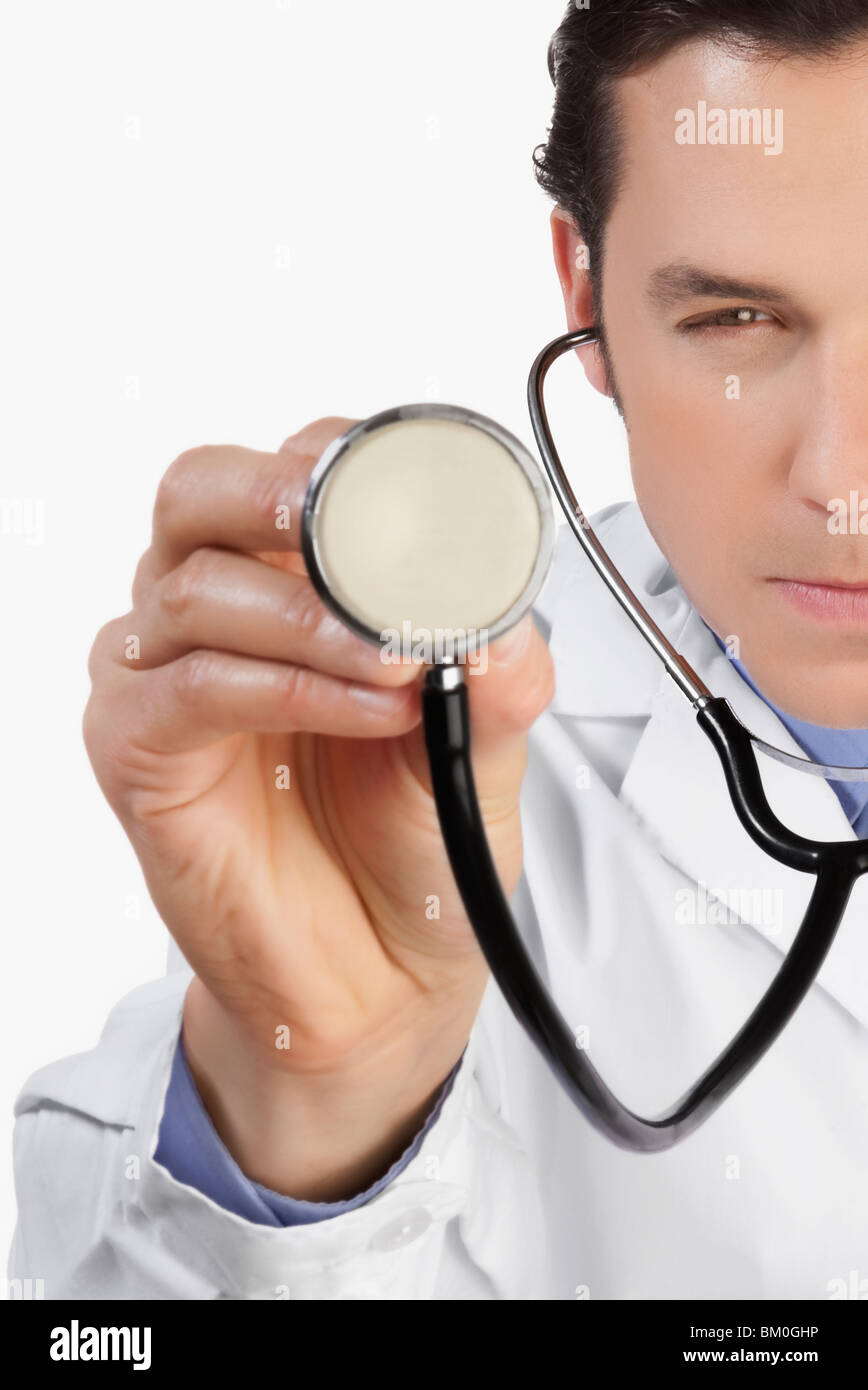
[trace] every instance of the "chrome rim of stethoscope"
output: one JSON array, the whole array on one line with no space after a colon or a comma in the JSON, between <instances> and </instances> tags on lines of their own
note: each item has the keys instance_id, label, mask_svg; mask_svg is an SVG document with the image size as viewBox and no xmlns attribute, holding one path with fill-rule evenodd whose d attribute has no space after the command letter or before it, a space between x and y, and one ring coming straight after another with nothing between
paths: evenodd
<instances>
[{"instance_id":1,"label":"chrome rim of stethoscope","mask_svg":"<svg viewBox=\"0 0 868 1390\"><path fill-rule=\"evenodd\" d=\"M542 349L533 365L528 382L528 407L537 444L550 481L576 539L611 593L651 647L679 688L697 711L705 707L714 696L690 664L669 641L630 587L593 530L573 491L558 453L548 421L544 395L544 383L549 370L555 361L570 350L598 342L600 336L594 327L563 334ZM754 747L767 756L800 772L847 782L868 782L868 767L828 765L782 750L760 738L742 724Z\"/></svg>"},{"instance_id":2,"label":"chrome rim of stethoscope","mask_svg":"<svg viewBox=\"0 0 868 1390\"><path fill-rule=\"evenodd\" d=\"M484 629L486 641L492 641L515 625L535 601L551 567L556 536L556 527L551 498L536 461L521 441L493 419L463 406L433 402L403 405L385 410L358 423L332 442L320 457L311 474L302 515L301 538L302 553L314 588L327 606L361 638L379 647L383 636L348 608L335 593L335 585L319 541L318 526L327 493L327 485L337 466L359 440L387 426L406 420L427 419L445 420L481 429L505 448L522 471L531 488L538 509L540 528L536 559L526 584L508 608Z\"/></svg>"}]
</instances>

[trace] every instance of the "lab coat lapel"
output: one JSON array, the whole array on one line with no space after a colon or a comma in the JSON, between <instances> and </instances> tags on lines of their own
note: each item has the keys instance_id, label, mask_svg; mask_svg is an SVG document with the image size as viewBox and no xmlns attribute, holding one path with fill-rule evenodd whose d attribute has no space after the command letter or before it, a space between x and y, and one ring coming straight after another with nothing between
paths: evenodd
<instances>
[{"instance_id":1,"label":"lab coat lapel","mask_svg":"<svg viewBox=\"0 0 868 1390\"><path fill-rule=\"evenodd\" d=\"M815 879L777 864L756 845L736 818L716 751L698 726L692 708L615 601L611 599L572 536L561 540L557 552L550 645L556 666L557 690L551 712L580 718L647 717L621 787L619 798L664 859L684 872L696 887L672 906L689 925L729 924L761 934L783 957L799 928ZM739 717L756 734L784 750L805 756L777 716L738 674L688 600L651 537L635 504L628 504L595 528L630 584L665 633L713 691L728 700ZM856 838L836 794L822 778L799 773L758 753L762 781L773 809L793 830L821 840L848 840ZM851 907L817 978L819 983L859 1020L868 1026L868 923L859 920L865 899L859 884L860 908Z\"/></svg>"}]
</instances>

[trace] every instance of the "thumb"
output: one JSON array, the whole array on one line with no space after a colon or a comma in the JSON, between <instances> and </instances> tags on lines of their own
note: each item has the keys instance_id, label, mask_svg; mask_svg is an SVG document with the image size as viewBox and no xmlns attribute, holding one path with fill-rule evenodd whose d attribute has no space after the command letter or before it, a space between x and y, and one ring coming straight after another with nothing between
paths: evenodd
<instances>
[{"instance_id":1,"label":"thumb","mask_svg":"<svg viewBox=\"0 0 868 1390\"><path fill-rule=\"evenodd\" d=\"M471 758L477 791L483 815L499 816L513 809L519 795L527 757L527 732L551 701L555 688L554 666L547 644L538 630L530 612L514 628L484 648L485 659L476 668L468 666L466 678L471 724ZM431 780L423 727L420 723L405 736L407 757L417 778L430 792Z\"/></svg>"}]
</instances>

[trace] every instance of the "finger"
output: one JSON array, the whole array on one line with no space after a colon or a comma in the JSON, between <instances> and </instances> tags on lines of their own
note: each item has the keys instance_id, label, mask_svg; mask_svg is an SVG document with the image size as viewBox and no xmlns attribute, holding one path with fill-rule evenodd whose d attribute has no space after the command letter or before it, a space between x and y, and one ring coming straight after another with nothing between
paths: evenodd
<instances>
[{"instance_id":1,"label":"finger","mask_svg":"<svg viewBox=\"0 0 868 1390\"><path fill-rule=\"evenodd\" d=\"M165 575L164 566L158 562L158 558L153 548L149 548L140 558L134 576L131 594L133 607L140 609L148 600L150 591ZM289 573L308 578L307 566L301 553L290 551L253 551L237 553L250 553L272 566Z\"/></svg>"},{"instance_id":2,"label":"finger","mask_svg":"<svg viewBox=\"0 0 868 1390\"><path fill-rule=\"evenodd\" d=\"M524 735L550 702L554 694L554 668L548 645L536 626L532 613L527 613L519 624L487 647L487 660L477 672L471 667L467 677L475 748L482 754L490 743L495 749L502 736Z\"/></svg>"},{"instance_id":3,"label":"finger","mask_svg":"<svg viewBox=\"0 0 868 1390\"><path fill-rule=\"evenodd\" d=\"M382 660L382 648L357 636L331 612L308 580L236 551L203 548L193 552L148 591L137 610L127 616L125 627L135 629L140 638L135 668L143 670L161 666L196 648L218 649L270 660L286 661L366 683L393 685L414 680L419 668ZM124 632L122 643L115 635L109 656L121 665L129 665Z\"/></svg>"},{"instance_id":4,"label":"finger","mask_svg":"<svg viewBox=\"0 0 868 1390\"><path fill-rule=\"evenodd\" d=\"M347 417L332 416L320 418L303 426L300 430L283 441L278 452L285 451L310 455L320 456L325 449L335 438L345 433L360 421Z\"/></svg>"},{"instance_id":5,"label":"finger","mask_svg":"<svg viewBox=\"0 0 868 1390\"><path fill-rule=\"evenodd\" d=\"M393 689L342 680L311 669L200 648L164 666L136 674L116 671L112 679L96 683L89 720L98 743L100 722L117 731L121 744L163 756L204 747L235 733L291 733L300 731L358 738L395 736L407 732L422 716L417 683Z\"/></svg>"},{"instance_id":6,"label":"finger","mask_svg":"<svg viewBox=\"0 0 868 1390\"><path fill-rule=\"evenodd\" d=\"M328 444L342 432L337 418L314 423L299 432L297 445L291 439L275 454L234 446L206 446L186 451L170 466L160 483L154 509L151 565L152 577L161 577L197 548L208 545L251 551L300 551L301 519L308 484L314 465Z\"/></svg>"}]
</instances>

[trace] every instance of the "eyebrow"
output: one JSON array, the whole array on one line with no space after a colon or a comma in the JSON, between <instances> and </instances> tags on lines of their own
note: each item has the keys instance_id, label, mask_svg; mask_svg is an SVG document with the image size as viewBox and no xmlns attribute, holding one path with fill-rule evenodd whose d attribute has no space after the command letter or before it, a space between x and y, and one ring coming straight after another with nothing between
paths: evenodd
<instances>
[{"instance_id":1,"label":"eyebrow","mask_svg":"<svg viewBox=\"0 0 868 1390\"><path fill-rule=\"evenodd\" d=\"M687 299L703 296L736 299L759 299L779 304L789 301L792 297L781 287L762 283L739 280L685 261L678 261L658 268L649 276L647 295L653 306L664 310Z\"/></svg>"}]
</instances>

